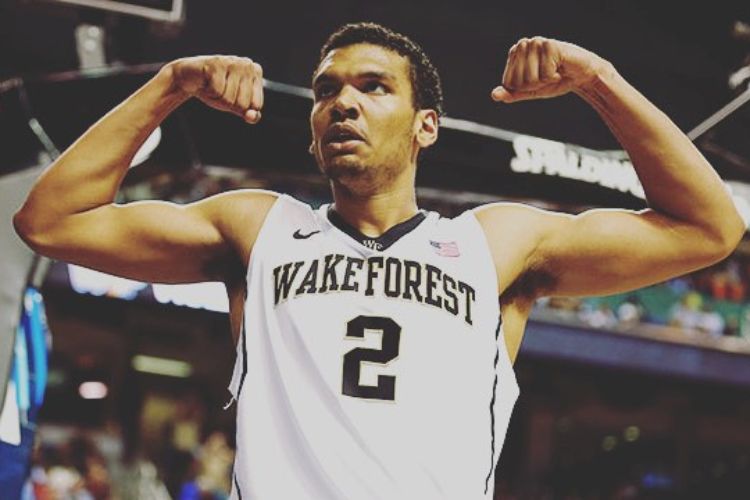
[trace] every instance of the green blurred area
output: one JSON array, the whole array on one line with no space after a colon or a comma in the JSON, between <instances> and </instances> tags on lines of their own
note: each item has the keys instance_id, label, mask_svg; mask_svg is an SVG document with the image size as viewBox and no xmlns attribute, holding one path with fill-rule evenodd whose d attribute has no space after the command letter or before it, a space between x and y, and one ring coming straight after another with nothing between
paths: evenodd
<instances>
[{"instance_id":1,"label":"green blurred area","mask_svg":"<svg viewBox=\"0 0 750 500\"><path fill-rule=\"evenodd\" d=\"M584 299L584 304L594 309L606 307L616 312L620 306L627 302L642 306L644 310L642 321L650 323L667 325L671 322L675 309L681 305L686 308L697 312L706 310L718 312L722 317L727 325L731 325L737 332L738 336L750 338L750 304L746 303L714 298L708 294L692 289L686 289L684 284L676 285L677 281L670 281L630 292L603 297L590 297Z\"/></svg>"}]
</instances>

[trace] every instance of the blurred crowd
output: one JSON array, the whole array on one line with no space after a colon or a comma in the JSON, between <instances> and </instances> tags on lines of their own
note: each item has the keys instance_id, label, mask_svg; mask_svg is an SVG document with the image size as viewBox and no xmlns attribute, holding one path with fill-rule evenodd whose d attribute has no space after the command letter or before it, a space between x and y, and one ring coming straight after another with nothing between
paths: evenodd
<instances>
[{"instance_id":1,"label":"blurred crowd","mask_svg":"<svg viewBox=\"0 0 750 500\"><path fill-rule=\"evenodd\" d=\"M83 429L69 430L72 434L64 438L45 442L45 429L41 428L32 462L30 476L23 498L39 500L144 500L224 500L230 497L231 475L234 453L225 434L221 432L212 432L190 449L183 449L170 440L161 454L153 457L140 456L129 458L118 452L105 453L106 443L102 443L101 435L90 435ZM111 436L103 441L118 441L117 436ZM185 461L174 461L175 456L180 456Z\"/></svg>"},{"instance_id":2,"label":"blurred crowd","mask_svg":"<svg viewBox=\"0 0 750 500\"><path fill-rule=\"evenodd\" d=\"M593 328L625 330L644 324L659 325L679 328L687 335L703 334L711 338L734 337L750 339L750 304L746 296L750 279L750 259L738 252L724 261L709 268L635 291L607 297L585 298L547 298L537 303L537 314L543 314L542 310L552 311L562 319L575 319Z\"/></svg>"}]
</instances>

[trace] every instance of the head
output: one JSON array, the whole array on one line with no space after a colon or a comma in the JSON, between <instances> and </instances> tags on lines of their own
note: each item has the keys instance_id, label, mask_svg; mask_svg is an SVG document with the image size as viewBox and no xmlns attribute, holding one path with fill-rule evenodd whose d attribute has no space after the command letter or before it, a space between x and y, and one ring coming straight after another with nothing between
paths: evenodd
<instances>
[{"instance_id":1,"label":"head","mask_svg":"<svg viewBox=\"0 0 750 500\"><path fill-rule=\"evenodd\" d=\"M361 193L376 191L396 178L413 177L419 152L433 144L437 138L438 121L442 113L442 93L438 74L421 48L404 36L372 23L347 24L331 35L321 50L320 59L313 76L314 103L311 115L312 142L311 151L324 174L334 181L340 182Z\"/></svg>"}]
</instances>

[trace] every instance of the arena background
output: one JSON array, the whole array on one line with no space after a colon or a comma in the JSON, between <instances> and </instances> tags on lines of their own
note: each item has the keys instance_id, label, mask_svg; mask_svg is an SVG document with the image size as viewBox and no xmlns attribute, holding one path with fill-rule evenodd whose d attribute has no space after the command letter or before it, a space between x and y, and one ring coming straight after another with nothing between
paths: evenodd
<instances>
[{"instance_id":1,"label":"arena background","mask_svg":"<svg viewBox=\"0 0 750 500\"><path fill-rule=\"evenodd\" d=\"M19 311L44 297L49 333L27 336L33 398L21 403L21 421L30 417L38 426L27 426L35 489L87 489L95 498L184 498L196 478L225 491L232 457L234 408L223 410L234 353L220 286L170 287L129 282L60 263L35 260L11 233L10 217L38 170L169 60L190 55L215 53L247 55L264 65L267 95L263 121L255 127L191 101L165 121L127 178L120 201L157 198L186 202L228 189L256 186L287 192L316 205L328 200L328 190L307 153L310 76L325 37L344 22L372 20L408 34L425 48L442 75L447 111L438 145L428 152L418 170L419 204L450 216L489 200L515 200L573 213L595 206L639 208L645 206L625 156L595 112L574 96L505 106L492 102L488 93L499 81L508 48L521 36L543 35L576 43L603 56L686 132L695 130L697 144L731 187L741 205L750 195L750 49L750 9L740 1L690 5L682 2L465 2L260 2L137 0L131 14L106 10L119 2L88 7L49 0L4 0L0 5L0 179L3 241L0 368L2 386L17 373ZM515 368L521 391L498 468L495 498L544 499L750 499L750 248L746 239L732 256L709 269L618 297L543 300L536 306ZM34 361L34 343L51 344L47 374ZM25 292L29 279L39 285L41 296ZM38 418L34 407L42 400L40 385L47 388Z\"/></svg>"}]
</instances>

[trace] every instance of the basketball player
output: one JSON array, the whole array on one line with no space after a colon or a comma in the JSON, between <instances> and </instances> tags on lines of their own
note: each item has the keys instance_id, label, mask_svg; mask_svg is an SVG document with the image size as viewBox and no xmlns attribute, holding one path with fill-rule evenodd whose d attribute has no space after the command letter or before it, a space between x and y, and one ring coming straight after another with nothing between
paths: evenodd
<instances>
[{"instance_id":1,"label":"basketball player","mask_svg":"<svg viewBox=\"0 0 750 500\"><path fill-rule=\"evenodd\" d=\"M649 210L591 210L575 217L512 203L487 204L449 220L416 207L414 178L419 152L437 141L442 98L437 74L421 50L406 38L375 24L347 25L327 41L313 75L312 141L310 149L331 186L334 202L315 209L284 194L258 190L231 191L183 206L157 201L114 204L116 191L141 143L169 113L191 97L256 124L262 117L262 68L250 59L225 56L192 57L167 63L157 75L83 134L41 177L13 221L25 241L42 254L137 280L172 283L220 280L227 284L238 354L230 389L238 404L237 445L233 497L251 499L488 499L493 497L494 471L518 388L511 368L534 299L547 295L603 295L638 288L715 263L733 251L746 228L718 175L673 123L626 82L607 61L577 46L539 37L521 40L510 49L501 85L492 91L492 99L505 103L576 93L597 110L630 155L648 197Z\"/></svg>"}]
</instances>

